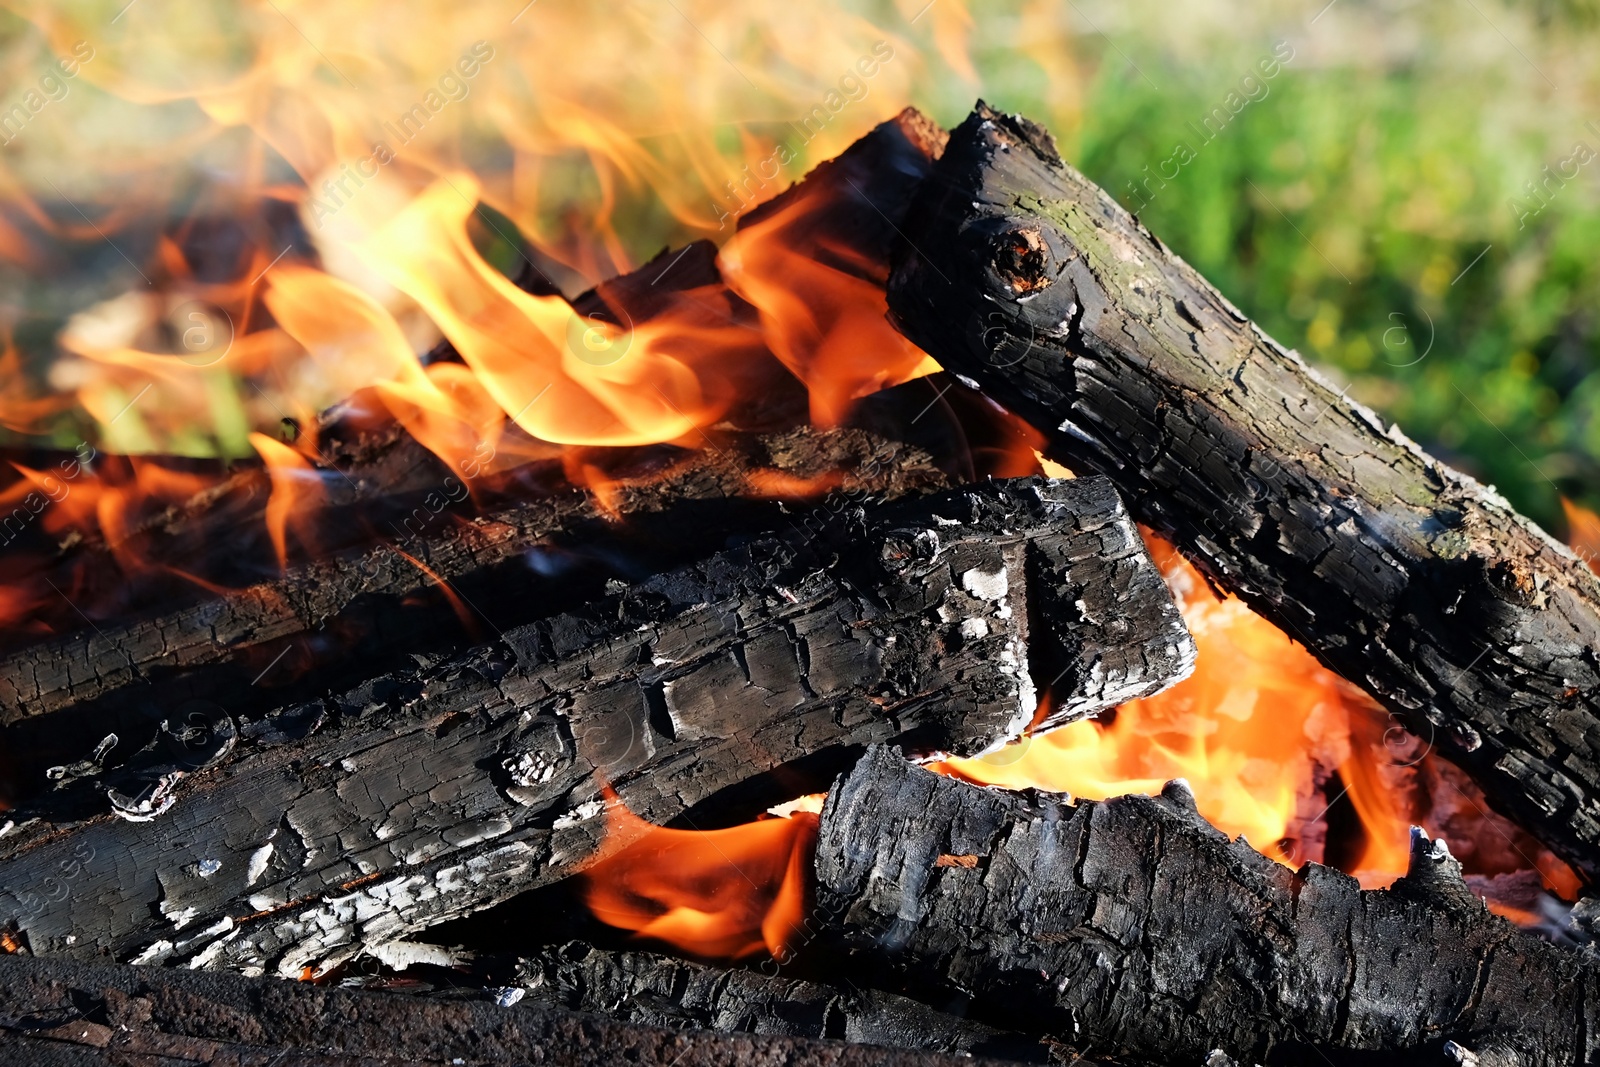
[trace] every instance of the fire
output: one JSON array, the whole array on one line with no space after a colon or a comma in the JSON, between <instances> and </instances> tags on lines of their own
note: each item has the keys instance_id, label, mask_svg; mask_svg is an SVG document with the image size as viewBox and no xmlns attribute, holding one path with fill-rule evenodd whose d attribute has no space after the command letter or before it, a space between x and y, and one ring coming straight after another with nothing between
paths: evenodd
<instances>
[{"instance_id":1,"label":"fire","mask_svg":"<svg viewBox=\"0 0 1600 1067\"><path fill-rule=\"evenodd\" d=\"M1344 733L1352 708L1368 703L1276 628L1231 596L1218 596L1171 547L1152 538L1152 548L1177 596L1199 652L1194 675L1165 692L1122 705L1102 721L1085 721L1026 739L980 759L950 759L937 768L975 782L1018 788L1046 788L1093 800L1132 792L1157 793L1169 778L1184 777L1192 785L1201 814L1229 835L1243 835L1265 854L1289 863L1294 845L1290 834L1298 809L1313 795L1315 754L1328 748L1323 739ZM1405 823L1398 828L1403 872ZM1377 827L1381 836L1395 837L1396 826Z\"/></svg>"},{"instance_id":2,"label":"fire","mask_svg":"<svg viewBox=\"0 0 1600 1067\"><path fill-rule=\"evenodd\" d=\"M886 264L872 262L858 252L811 239L807 231L810 217L828 207L822 197L800 198L737 233L724 248L719 261L731 289L760 310L763 328L773 353L810 389L812 420L821 426L837 424L857 398L924 373L929 357L897 332L887 321ZM872 359L861 359L862 352L872 352Z\"/></svg>"},{"instance_id":3,"label":"fire","mask_svg":"<svg viewBox=\"0 0 1600 1067\"><path fill-rule=\"evenodd\" d=\"M632 331L581 320L562 297L531 295L518 288L477 254L467 233L467 221L477 206L478 185L468 176L459 174L436 181L392 218L367 232L341 233L338 239L363 265L415 301L453 344L488 396L528 434L546 442L574 445L635 445L675 440L714 420L730 397L696 373L694 363L703 352L746 354L751 345L737 326L681 321L647 323Z\"/></svg>"},{"instance_id":4,"label":"fire","mask_svg":"<svg viewBox=\"0 0 1600 1067\"><path fill-rule=\"evenodd\" d=\"M714 448L719 424L803 382L816 424L837 424L862 396L938 368L885 321L887 263L816 223L856 190L824 186L740 225L745 215L950 72L971 81L971 20L957 10L901 4L876 23L830 0L821 7L742 10L698 0L651 11L531 3L510 15L427 0L334 5L266 4L228 20L130 5L107 31L104 21L57 8L15 8L38 29L31 41L89 119L68 124L53 110L32 121L0 199L0 271L115 251L127 285L68 315L51 351L47 384L25 373L44 354L7 345L0 357L0 426L6 434L123 455L261 460L272 488L259 522L279 568L316 549L320 415L337 403L346 427L397 422L482 501L482 476L551 458L604 504L610 483L592 449L661 444ZM129 575L174 573L207 584L190 559L155 558L142 526L156 510L185 504L176 484L151 487L172 464L97 463L36 524L59 545L104 542L122 570L51 594L27 566L0 602L0 627L45 633L78 626L77 609L108 619L137 596L102 598L92 591ZM562 297L633 266L639 251L700 236L718 241L720 278L651 291L647 311L605 290L579 314ZM184 477L195 499L230 483L223 464ZM431 364L418 357L444 339L455 356ZM72 166L35 174L29 152ZM519 272L539 280L530 293L508 280ZM76 131L93 128L98 139L88 153ZM752 484L754 494L803 488Z\"/></svg>"},{"instance_id":5,"label":"fire","mask_svg":"<svg viewBox=\"0 0 1600 1067\"><path fill-rule=\"evenodd\" d=\"M819 821L815 813L803 811L720 830L700 831L663 828L642 821L615 800L608 812L608 838L623 838L627 843L583 872L584 896L589 907L602 922L673 946L698 957L732 960L767 952L777 956L784 952L804 916L811 863Z\"/></svg>"},{"instance_id":6,"label":"fire","mask_svg":"<svg viewBox=\"0 0 1600 1067\"><path fill-rule=\"evenodd\" d=\"M250 442L265 462L270 475L272 488L265 514L269 534L281 569L288 568L288 540L291 524L298 524L324 495L320 474L308 459L287 445L258 433L251 433Z\"/></svg>"},{"instance_id":7,"label":"fire","mask_svg":"<svg viewBox=\"0 0 1600 1067\"><path fill-rule=\"evenodd\" d=\"M882 322L883 295L848 249L832 249L847 266L810 264L800 207L740 238L738 292L761 310L756 345L717 314L680 308L656 326L577 324L561 301L520 292L473 247L480 236L570 293L634 266L639 252L703 235L726 243L740 217L952 73L970 82L972 20L958 9L902 3L869 19L841 0L805 7L738 7L692 0L655 9L530 3L507 13L428 0L248 5L232 19L131 5L114 20L48 6L6 4L38 32L18 35L9 58L63 71L75 122L52 109L27 126L22 164L4 182L0 261L34 269L55 246L114 247L129 269L130 289L77 314L58 340L72 358L55 368L53 385L93 421L106 451L248 456L248 435L290 417L307 426L315 413L379 381L415 388L416 353L449 336L488 399L536 439L559 444L675 441L714 420L730 397L703 364L770 350L808 380L824 421L871 383L900 379L922 359ZM347 307L341 282L364 291L393 323L374 323L370 306L355 324L287 322L285 288L320 289ZM13 391L0 392L0 425L33 433L65 400ZM348 367L328 373L329 335L376 327ZM1031 53L1053 88L1056 70L1072 71L1060 35ZM459 414L391 391L387 397L417 421ZM780 291L790 269L803 281L804 307ZM96 130L94 150L85 152L81 129Z\"/></svg>"},{"instance_id":8,"label":"fire","mask_svg":"<svg viewBox=\"0 0 1600 1067\"><path fill-rule=\"evenodd\" d=\"M1199 650L1194 676L1163 693L1123 705L1102 719L1080 722L1023 740L980 759L949 759L934 768L974 782L1016 788L1042 788L1092 800L1138 792L1154 794L1172 777L1188 779L1201 814L1229 836L1242 836L1267 856L1292 867L1309 860L1338 863L1369 887L1387 886L1407 869L1409 828L1414 823L1448 839L1469 872L1487 877L1535 870L1545 888L1571 900L1579 884L1569 868L1488 810L1473 785L1366 696L1324 668L1302 647L1232 596L1219 595L1165 542L1146 532L1147 542L1169 581ZM1329 812L1347 804L1355 825L1352 840L1326 840ZM1532 911L1493 901L1495 909L1518 920L1533 921Z\"/></svg>"},{"instance_id":9,"label":"fire","mask_svg":"<svg viewBox=\"0 0 1600 1067\"><path fill-rule=\"evenodd\" d=\"M6 5L34 25L50 61L70 56L88 122L47 111L32 119L1 185L0 267L37 271L59 249L113 248L130 269L125 287L72 314L54 341L48 393L36 388L10 338L0 356L0 426L12 437L79 450L53 466L13 464L0 488L0 528L37 546L0 562L0 628L42 634L118 613L121 589L89 602L92 583L145 574L208 580L146 550L156 517L226 483L229 473L151 455L228 460L258 455L271 488L260 519L279 568L318 549L316 513L326 496L318 454L319 414L338 402L360 419L393 420L465 482L535 459L556 459L605 506L611 486L592 449L669 443L702 448L742 403L800 381L815 424L838 424L858 398L936 368L885 321L885 262L813 224L849 194L837 186L795 197L739 226L746 213L899 108L954 77L969 101L977 85L970 37L981 29L962 5L896 0L877 24L837 3L743 7L699 0L644 6L530 3L508 10L430 0L320 4L279 0L218 19L201 6L127 5L113 19L42 5ZM1354 810L1360 840L1345 864L1375 884L1403 871L1415 779L1453 783L1425 752L1416 758L1384 714L1235 599L1217 596L1172 551L1156 544L1202 651L1195 677L1170 691L978 760L947 760L942 769L976 781L1102 797L1188 777L1206 817L1286 863L1322 854L1306 831L1336 803ZM804 813L706 833L652 828L618 808L611 826L639 839L589 871L590 905L609 922L710 957L781 951L799 919L815 816ZM718 240L720 279L654 292L649 314L612 295L581 316L562 298L632 266L644 253L694 236ZM1027 0L1020 17L1048 96L1072 98L1077 77L1056 0ZM99 540L121 570L53 586L34 563L66 546ZM1024 427L990 448L997 474L1030 473L1043 439ZM827 471L807 480L754 476L753 495L826 491L838 478ZM1576 548L1600 552L1600 519L1569 506ZM444 339L461 360L427 363L417 356ZM1540 852L1526 863L1560 886L1563 871ZM469 610L442 579L436 584L469 626ZM511 282L519 271L542 277L536 294ZM274 432L288 422L302 431L291 447ZM83 129L114 140L81 149Z\"/></svg>"}]
</instances>

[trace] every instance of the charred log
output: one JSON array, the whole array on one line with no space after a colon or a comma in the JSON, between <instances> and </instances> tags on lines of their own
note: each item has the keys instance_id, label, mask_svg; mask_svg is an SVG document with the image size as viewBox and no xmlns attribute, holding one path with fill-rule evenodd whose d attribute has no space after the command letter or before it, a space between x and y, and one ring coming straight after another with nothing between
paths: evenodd
<instances>
[{"instance_id":1,"label":"charred log","mask_svg":"<svg viewBox=\"0 0 1600 1067\"><path fill-rule=\"evenodd\" d=\"M75 824L54 823L47 803L0 840L0 921L10 920L34 952L299 974L566 875L592 859L605 826L601 791L608 781L632 811L660 824L704 805L737 817L825 784L869 743L894 740L921 751L980 752L1020 733L1036 712L1034 669L1049 669L1057 718L1085 715L1162 688L1189 671L1194 646L1109 482L1021 480L870 508L846 506L832 522L816 515L788 540L765 539L628 588L582 610L503 632L499 641L429 667L381 675L338 698L243 721L219 713L186 760L154 757L120 773L77 767L63 797L109 797L114 811ZM1029 633L1035 618L1051 619L1049 630Z\"/></svg>"},{"instance_id":2,"label":"charred log","mask_svg":"<svg viewBox=\"0 0 1600 1067\"><path fill-rule=\"evenodd\" d=\"M516 983L531 999L572 1010L596 1013L627 1023L722 1032L841 1039L857 1044L1002 1057L1025 1062L1049 1062L1049 1049L1035 1040L930 1008L906 997L852 986L842 988L782 975L770 962L758 970L727 969L644 952L613 952L574 942L520 960Z\"/></svg>"},{"instance_id":3,"label":"charred log","mask_svg":"<svg viewBox=\"0 0 1600 1067\"><path fill-rule=\"evenodd\" d=\"M527 1002L447 1001L219 974L12 957L0 957L0 1034L11 1055L28 1064L229 1064L244 1067L364 1067L377 1064L480 1065L514 1063L558 1063L572 1067L610 1067L621 1062L650 1067L725 1067L736 1064L758 1067L976 1067L997 1062L774 1035L720 1034L630 1024Z\"/></svg>"},{"instance_id":4,"label":"charred log","mask_svg":"<svg viewBox=\"0 0 1600 1067\"><path fill-rule=\"evenodd\" d=\"M324 518L344 541L328 540L329 557L306 565L284 579L253 584L237 593L196 602L196 587L177 579L162 587L160 614L126 610L136 621L98 627L6 654L0 662L0 725L88 701L192 668L226 662L237 667L212 684L198 679L142 696L143 703L181 701L241 687L293 643L295 659L315 654L319 633L331 627L373 635L399 600L429 588L433 580L387 547L391 540L448 580L481 571L552 536L591 536L603 518L624 514L644 519L679 501L786 495L751 485L750 474L795 485L844 470L843 486L890 494L949 485L909 450L893 456L894 445L821 434L813 442L793 427L805 420L805 389L774 361L751 360L750 381L741 382L739 407L708 440L711 456L652 455L651 450L609 450L616 495L602 505L576 492L561 492L560 462L531 463L516 473L510 495L537 502L464 517L457 508L470 481L476 496L504 477L480 477L481 455L454 471L392 425L377 434L360 428L376 416L350 420L347 403L327 412L318 436L326 479ZM804 232L811 251L847 245L884 280L897 224L942 142L942 131L910 109L878 127L791 189L739 220L740 226L809 198L829 205ZM721 283L714 244L703 241L663 253L629 275L608 280L573 299L574 314L634 326L687 303L705 315L759 332L759 313ZM159 559L204 559L206 542L246 537L265 544L260 514L269 487L264 472L252 468L127 532L138 541L119 548ZM642 561L656 570L697 557L721 544L713 534L739 531L739 520L679 514L671 521L684 550L676 559ZM119 585L106 545L77 545L55 564L81 564L87 554L110 568L95 584ZM556 289L530 259L524 288L551 296ZM458 360L446 342L428 360ZM774 526L772 516L747 521L744 530ZM40 738L27 737L14 747L36 751ZM55 584L68 590L78 584L58 572ZM400 636L390 631L377 643L393 648ZM353 652L342 634L338 652ZM442 535L464 543L440 546ZM707 539L682 536L703 529Z\"/></svg>"},{"instance_id":5,"label":"charred log","mask_svg":"<svg viewBox=\"0 0 1600 1067\"><path fill-rule=\"evenodd\" d=\"M1116 480L1138 518L1169 537L1213 579L1299 639L1333 670L1360 684L1477 780L1494 803L1591 879L1600 874L1600 661L1600 579L1493 491L1435 460L1369 410L1347 399L1261 331L1114 201L1061 159L1046 131L981 106L956 132L906 224L908 239L891 285L891 307L907 335L1046 433L1059 459Z\"/></svg>"},{"instance_id":6,"label":"charred log","mask_svg":"<svg viewBox=\"0 0 1600 1067\"><path fill-rule=\"evenodd\" d=\"M996 1026L1050 1035L1089 1054L1137 1060L1200 1062L1215 1049L1244 1063L1316 1062L1309 1053L1348 1063L1363 1051L1404 1051L1440 1062L1555 1064L1592 1062L1600 1048L1600 966L1592 955L1551 945L1494 916L1466 888L1445 843L1414 836L1410 871L1389 890L1363 892L1352 878L1313 863L1293 872L1218 832L1197 815L1187 785L1171 782L1159 797L1132 796L1073 805L1060 796L983 789L915 768L890 749L874 748L849 777L834 785L824 809L816 862L820 886L817 910L867 970L887 952L899 977L942 994L969 993L972 1017Z\"/></svg>"},{"instance_id":7,"label":"charred log","mask_svg":"<svg viewBox=\"0 0 1600 1067\"><path fill-rule=\"evenodd\" d=\"M810 505L804 499L785 507L785 486L836 482L840 494L892 498L947 486L950 480L928 453L871 433L842 429L728 435L717 450L666 456L633 470L621 469L606 501L574 488L534 489L534 499L507 503L470 518L419 503L416 521L397 528L394 542L307 563L279 579L119 624L108 623L13 652L0 660L0 720L7 728L6 748L34 760L33 774L74 757L85 735L135 737L161 720L215 715L215 701L226 701L232 714L259 713L398 666L412 653L434 654L529 619L529 559L540 569L537 605L547 614L597 595L606 579L623 573L609 559L647 570L676 566L721 547L729 537L802 519ZM449 582L466 617L458 620L437 581ZM314 690L292 684L315 669Z\"/></svg>"}]
</instances>

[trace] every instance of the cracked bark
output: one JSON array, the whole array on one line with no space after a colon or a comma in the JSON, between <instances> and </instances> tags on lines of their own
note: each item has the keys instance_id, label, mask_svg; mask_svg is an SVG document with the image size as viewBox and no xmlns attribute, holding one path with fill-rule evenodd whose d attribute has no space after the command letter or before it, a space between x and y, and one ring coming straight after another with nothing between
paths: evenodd
<instances>
[{"instance_id":1,"label":"cracked bark","mask_svg":"<svg viewBox=\"0 0 1600 1067\"><path fill-rule=\"evenodd\" d=\"M526 1002L503 1008L487 1001L448 1001L212 973L198 973L0 956L0 1035L10 1054L24 1064L223 1064L239 1067L364 1067L398 1063L475 1067L511 1063L559 1063L568 1067L612 1067L620 1062L652 1067L950 1067L979 1067L1000 1062L773 1035L721 1034L631 1024Z\"/></svg>"},{"instance_id":2,"label":"cracked bark","mask_svg":"<svg viewBox=\"0 0 1600 1067\"><path fill-rule=\"evenodd\" d=\"M111 731L127 732L195 701L227 699L236 710L269 709L300 674L315 670L318 689L359 681L357 671L463 640L459 623L440 633L441 602L407 611L408 600L429 594L435 579L385 543L301 566L282 578L117 625L108 623L0 657L0 717L12 752L35 754L41 766L69 758L62 746ZM760 497L760 479L786 477L799 484L842 471L839 491L894 498L948 486L950 479L926 451L860 429L730 434L716 451L686 454L620 477L606 503L576 488L501 507L465 522L446 514L398 547L454 586L473 606L472 621L484 630L526 619L530 552L540 556L542 600L557 600L589 587L607 555L652 567L672 566L716 549L732 534L784 525L810 505Z\"/></svg>"},{"instance_id":3,"label":"cracked bark","mask_svg":"<svg viewBox=\"0 0 1600 1067\"><path fill-rule=\"evenodd\" d=\"M1171 782L1159 797L1132 796L1073 805L1063 796L978 788L913 766L890 748L876 747L833 788L824 807L816 860L820 924L850 952L860 980L900 979L927 996L969 995L972 1019L1067 1043L1086 1055L1155 1062L1201 1062L1215 1049L1245 1063L1358 1062L1362 1050L1402 1051L1451 1063L1448 1041L1486 1064L1589 1064L1600 1054L1600 964L1591 953L1556 947L1492 915L1461 881L1459 865L1441 843L1414 836L1410 871L1389 890L1361 891L1353 878L1313 863L1293 872L1215 830L1196 813L1188 786Z\"/></svg>"},{"instance_id":4,"label":"cracked bark","mask_svg":"<svg viewBox=\"0 0 1600 1067\"><path fill-rule=\"evenodd\" d=\"M843 1039L855 1044L1000 1057L1024 1062L1049 1062L1049 1048L1036 1040L942 1012L905 997L870 989L836 987L761 970L727 969L644 952L606 951L578 942L545 950L518 962L517 984L527 990L529 998L572 1010L592 1012L629 1023L723 1032Z\"/></svg>"},{"instance_id":5,"label":"cracked bark","mask_svg":"<svg viewBox=\"0 0 1600 1067\"><path fill-rule=\"evenodd\" d=\"M1192 668L1193 645L1130 520L1107 481L1020 479L889 504L825 506L787 540L764 539L641 583L584 609L505 632L498 641L425 668L382 675L337 698L239 722L226 714L209 726L227 742L173 763L157 745L145 761L111 773L87 767L61 789L77 803L113 789L136 822L107 813L70 825L34 818L0 838L0 922L11 921L34 952L298 974L567 875L592 859L604 826L600 789L609 781L632 811L659 824L699 808L736 817L823 785L869 743L894 739L921 751L979 752L1018 734L1036 712L1032 670L1047 670L1060 700L1053 721L1089 714L1170 685Z\"/></svg>"},{"instance_id":6,"label":"cracked bark","mask_svg":"<svg viewBox=\"0 0 1600 1067\"><path fill-rule=\"evenodd\" d=\"M1139 518L1173 540L1208 576L1303 642L1330 668L1361 685L1477 780L1496 807L1535 834L1592 882L1600 869L1600 580L1571 553L1517 514L1498 494L1430 457L1368 410L1349 401L1265 334L1103 192L1060 159L1047 132L981 105L957 131L906 221L907 240L890 285L890 305L900 327L949 369L969 379L1048 435L1057 459L1113 478Z\"/></svg>"}]
</instances>

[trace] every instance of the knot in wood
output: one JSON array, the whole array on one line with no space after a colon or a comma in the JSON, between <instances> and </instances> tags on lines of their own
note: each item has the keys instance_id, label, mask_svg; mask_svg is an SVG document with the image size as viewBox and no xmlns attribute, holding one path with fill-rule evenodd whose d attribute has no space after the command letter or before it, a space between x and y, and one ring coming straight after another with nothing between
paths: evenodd
<instances>
[{"instance_id":1,"label":"knot in wood","mask_svg":"<svg viewBox=\"0 0 1600 1067\"><path fill-rule=\"evenodd\" d=\"M1548 595L1544 589L1547 579L1536 571L1525 558L1511 557L1494 561L1486 569L1486 576L1490 586L1498 596L1519 606L1542 609L1548 605Z\"/></svg>"},{"instance_id":2,"label":"knot in wood","mask_svg":"<svg viewBox=\"0 0 1600 1067\"><path fill-rule=\"evenodd\" d=\"M1048 273L1049 250L1038 227L1029 227L1005 232L995 240L992 261L995 271L1016 292L1021 294L1039 291L1049 286L1053 282Z\"/></svg>"}]
</instances>

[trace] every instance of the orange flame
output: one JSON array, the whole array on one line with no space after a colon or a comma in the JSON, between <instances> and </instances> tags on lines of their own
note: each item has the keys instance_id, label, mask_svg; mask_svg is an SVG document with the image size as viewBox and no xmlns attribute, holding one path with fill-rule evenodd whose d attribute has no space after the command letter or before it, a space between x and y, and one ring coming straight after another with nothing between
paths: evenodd
<instances>
[{"instance_id":1,"label":"orange flame","mask_svg":"<svg viewBox=\"0 0 1600 1067\"><path fill-rule=\"evenodd\" d=\"M608 837L627 839L628 843L583 873L586 904L602 922L672 945L698 957L734 960L765 952L780 956L803 920L811 859L819 820L808 810L720 830L700 831L671 829L650 825L615 801L608 813Z\"/></svg>"},{"instance_id":2,"label":"orange flame","mask_svg":"<svg viewBox=\"0 0 1600 1067\"><path fill-rule=\"evenodd\" d=\"M1600 574L1600 518L1594 512L1563 497L1561 501L1569 528L1567 541L1572 550L1594 570Z\"/></svg>"},{"instance_id":3,"label":"orange flame","mask_svg":"<svg viewBox=\"0 0 1600 1067\"><path fill-rule=\"evenodd\" d=\"M775 355L810 389L812 421L823 426L839 423L855 399L938 368L929 357L890 326L882 277L884 268L849 249L822 244L805 236L808 220L825 206L825 196L803 196L738 232L723 249L718 261L730 288L760 310L767 341Z\"/></svg>"},{"instance_id":4,"label":"orange flame","mask_svg":"<svg viewBox=\"0 0 1600 1067\"><path fill-rule=\"evenodd\" d=\"M1168 545L1151 544L1174 588L1199 651L1195 674L1167 691L1123 705L1104 720L1076 723L1030 738L979 759L950 759L937 768L978 783L1044 788L1096 800L1132 792L1157 793L1169 778L1184 777L1193 788L1200 813L1225 833L1244 836L1265 854L1286 863L1291 859L1290 828L1298 809L1313 791L1313 751L1321 734L1341 731L1350 705L1364 701L1285 635L1232 596L1218 596ZM1403 847L1407 829L1403 822L1397 827Z\"/></svg>"},{"instance_id":5,"label":"orange flame","mask_svg":"<svg viewBox=\"0 0 1600 1067\"><path fill-rule=\"evenodd\" d=\"M286 570L288 565L287 539L291 523L303 530L311 511L321 504L325 495L320 474L306 458L289 446L259 433L251 433L249 440L267 466L272 487L265 513L266 524L280 567Z\"/></svg>"}]
</instances>

